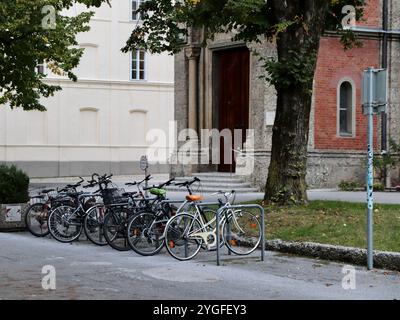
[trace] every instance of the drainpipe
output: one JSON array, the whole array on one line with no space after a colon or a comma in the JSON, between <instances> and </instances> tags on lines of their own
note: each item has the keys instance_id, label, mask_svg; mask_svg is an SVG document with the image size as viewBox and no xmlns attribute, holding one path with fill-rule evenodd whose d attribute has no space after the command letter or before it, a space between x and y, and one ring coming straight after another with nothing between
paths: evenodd
<instances>
[{"instance_id":1,"label":"drainpipe","mask_svg":"<svg viewBox=\"0 0 400 320\"><path fill-rule=\"evenodd\" d=\"M382 53L381 68L388 68L388 33L387 33L389 25L389 19L388 0L383 0L383 6L382 27L383 31L382 40L382 50L381 48ZM381 151L383 152L387 151L387 114L383 112L381 114Z\"/></svg>"},{"instance_id":2,"label":"drainpipe","mask_svg":"<svg viewBox=\"0 0 400 320\"><path fill-rule=\"evenodd\" d=\"M381 67L387 69L388 67L388 33L387 33L389 25L389 15L388 0L383 0L382 17L382 27L383 31L382 40L382 48L381 52L382 56L381 63ZM381 153L388 152L388 148L387 141L388 143L387 128L387 113L383 112L381 114ZM389 188L391 183L390 180L390 173L387 167L383 168L384 185Z\"/></svg>"}]
</instances>

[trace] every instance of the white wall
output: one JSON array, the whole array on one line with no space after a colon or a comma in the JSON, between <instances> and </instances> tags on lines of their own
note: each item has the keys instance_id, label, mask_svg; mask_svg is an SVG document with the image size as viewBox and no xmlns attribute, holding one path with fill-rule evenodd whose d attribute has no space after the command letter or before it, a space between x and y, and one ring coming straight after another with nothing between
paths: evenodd
<instances>
[{"instance_id":1,"label":"white wall","mask_svg":"<svg viewBox=\"0 0 400 320\"><path fill-rule=\"evenodd\" d=\"M159 128L168 132L168 123L174 119L173 95L174 69L173 57L166 54L156 55L147 55L147 77L145 81L130 81L130 54L125 54L120 51L137 22L130 21L130 0L112 0L112 9L105 4L101 8L95 9L96 13L91 22L91 31L78 35L79 46L87 49L76 72L79 80L75 83L64 77L54 75L48 70L47 83L63 86L63 90L51 98L41 100L48 110L42 113L13 110L6 106L0 106L0 162L14 162L21 165L32 176L75 175L74 170L55 170L58 163L68 163L72 166L76 163L85 162L89 167L91 163L101 163L136 162L146 151L147 144L144 137L143 129ZM76 5L67 12L73 14L86 10L84 6ZM46 163L52 167L48 172L40 163ZM89 127L84 126L85 122L90 123Z\"/></svg>"}]
</instances>

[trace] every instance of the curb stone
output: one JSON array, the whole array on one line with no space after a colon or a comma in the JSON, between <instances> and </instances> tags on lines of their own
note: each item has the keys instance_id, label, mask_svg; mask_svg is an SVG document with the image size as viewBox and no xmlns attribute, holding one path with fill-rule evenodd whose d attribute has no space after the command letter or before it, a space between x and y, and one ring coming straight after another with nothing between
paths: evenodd
<instances>
[{"instance_id":1,"label":"curb stone","mask_svg":"<svg viewBox=\"0 0 400 320\"><path fill-rule=\"evenodd\" d=\"M288 242L278 239L274 240L266 240L266 250L276 251L293 254L300 255L327 260L337 261L366 266L367 262L367 250L358 248L339 246L309 242ZM400 271L400 253L384 251L374 251L374 267L377 268Z\"/></svg>"}]
</instances>

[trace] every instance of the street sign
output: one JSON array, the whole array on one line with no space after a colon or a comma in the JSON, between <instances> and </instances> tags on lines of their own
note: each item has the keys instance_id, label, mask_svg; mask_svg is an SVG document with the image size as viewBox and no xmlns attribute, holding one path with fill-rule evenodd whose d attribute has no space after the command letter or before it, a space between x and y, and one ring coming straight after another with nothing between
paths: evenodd
<instances>
[{"instance_id":1,"label":"street sign","mask_svg":"<svg viewBox=\"0 0 400 320\"><path fill-rule=\"evenodd\" d=\"M142 156L140 159L140 169L144 171L148 169L149 165L148 162L148 160L147 156Z\"/></svg>"},{"instance_id":2,"label":"street sign","mask_svg":"<svg viewBox=\"0 0 400 320\"><path fill-rule=\"evenodd\" d=\"M388 86L387 69L378 69L370 68L364 71L362 83L362 91L363 113L368 116L367 137L368 137L367 148L367 171L366 175L367 193L367 266L370 271L373 267L373 182L374 178L373 173L373 158L374 154L373 147L373 139L374 135L373 128L373 115L379 114L381 112L387 112L387 88Z\"/></svg>"},{"instance_id":3,"label":"street sign","mask_svg":"<svg viewBox=\"0 0 400 320\"><path fill-rule=\"evenodd\" d=\"M143 172L144 170L145 179L148 175L148 170L149 166L148 159L146 155L142 155L140 159L140 168ZM145 192L145 196L148 197L148 193L147 189L148 185L148 180L145 181L145 186L146 190Z\"/></svg>"},{"instance_id":4,"label":"street sign","mask_svg":"<svg viewBox=\"0 0 400 320\"><path fill-rule=\"evenodd\" d=\"M364 71L362 82L362 96L363 112L366 116L371 110L373 114L378 114L382 112L386 112L387 103L388 99L388 76L387 69L374 69L370 68L370 69ZM372 104L372 109L369 108L370 104Z\"/></svg>"}]
</instances>

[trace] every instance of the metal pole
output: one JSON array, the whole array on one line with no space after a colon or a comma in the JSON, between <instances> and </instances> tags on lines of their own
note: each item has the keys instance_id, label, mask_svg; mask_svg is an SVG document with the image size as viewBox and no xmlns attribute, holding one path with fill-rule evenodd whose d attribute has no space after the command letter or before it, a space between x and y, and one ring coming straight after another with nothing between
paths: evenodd
<instances>
[{"instance_id":1,"label":"metal pole","mask_svg":"<svg viewBox=\"0 0 400 320\"><path fill-rule=\"evenodd\" d=\"M148 197L148 189L147 191L148 185L148 180L145 180L145 189L146 187L145 193L145 197ZM148 169L146 165L145 174L145 179L148 175Z\"/></svg>"},{"instance_id":2,"label":"metal pole","mask_svg":"<svg viewBox=\"0 0 400 320\"><path fill-rule=\"evenodd\" d=\"M261 246L261 261L264 261L265 255L265 212L264 208L260 206L261 214L261 229L262 227L261 233L261 237L262 241Z\"/></svg>"},{"instance_id":3,"label":"metal pole","mask_svg":"<svg viewBox=\"0 0 400 320\"><path fill-rule=\"evenodd\" d=\"M368 270L373 270L373 108L374 76L374 72L373 68L369 68L370 82L369 84L370 88L369 102L368 111L368 157L367 180L367 264Z\"/></svg>"},{"instance_id":4,"label":"metal pole","mask_svg":"<svg viewBox=\"0 0 400 320\"><path fill-rule=\"evenodd\" d=\"M229 225L228 221L226 221L227 227L227 240L228 242L231 241L231 232L230 223ZM231 255L232 254L231 249L230 251L228 247L227 246L228 251L228 255Z\"/></svg>"},{"instance_id":5,"label":"metal pole","mask_svg":"<svg viewBox=\"0 0 400 320\"><path fill-rule=\"evenodd\" d=\"M219 228L220 220L220 214L224 208L221 208L217 210L216 217L216 234L217 240L216 238L217 250L217 266L220 266L220 232Z\"/></svg>"},{"instance_id":6,"label":"metal pole","mask_svg":"<svg viewBox=\"0 0 400 320\"><path fill-rule=\"evenodd\" d=\"M186 239L185 242L184 250L185 254L185 258L189 257L188 256L188 239ZM187 222L185 218L184 216L184 229L186 234ZM185 234L184 236L186 236Z\"/></svg>"}]
</instances>

